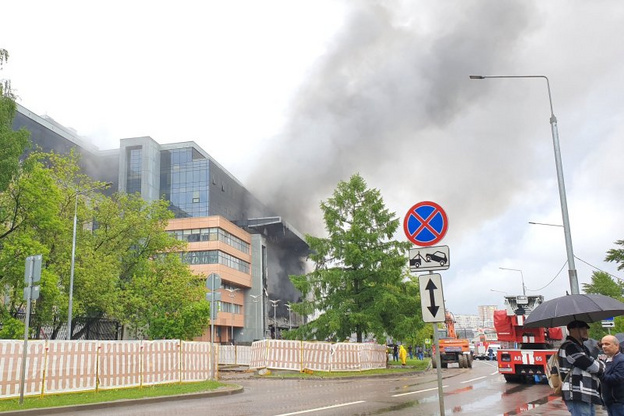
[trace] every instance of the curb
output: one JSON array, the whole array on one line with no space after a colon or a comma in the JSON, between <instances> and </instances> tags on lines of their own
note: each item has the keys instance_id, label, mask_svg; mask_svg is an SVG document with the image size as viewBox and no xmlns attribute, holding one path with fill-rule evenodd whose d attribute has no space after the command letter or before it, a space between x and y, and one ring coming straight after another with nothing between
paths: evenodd
<instances>
[{"instance_id":1,"label":"curb","mask_svg":"<svg viewBox=\"0 0 624 416\"><path fill-rule=\"evenodd\" d=\"M21 415L38 416L43 416L55 414L64 413L71 411L83 411L118 407L151 403L157 403L176 400L188 400L211 397L226 396L241 393L245 390L242 386L237 385L213 391L185 394L181 395L161 396L137 399L131 399L80 405L42 408L20 410L0 411L0 416L17 416Z\"/></svg>"}]
</instances>

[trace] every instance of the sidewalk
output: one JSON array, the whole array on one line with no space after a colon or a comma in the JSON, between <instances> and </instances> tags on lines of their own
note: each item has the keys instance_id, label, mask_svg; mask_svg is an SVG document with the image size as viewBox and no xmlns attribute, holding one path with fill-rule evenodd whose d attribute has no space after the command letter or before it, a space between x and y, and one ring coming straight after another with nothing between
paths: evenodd
<instances>
[{"instance_id":1,"label":"sidewalk","mask_svg":"<svg viewBox=\"0 0 624 416\"><path fill-rule=\"evenodd\" d=\"M566 406L562 399L563 398L558 397L543 404L536 405L536 407L527 411L517 414L519 415L526 416L530 415L534 416L538 415L557 416L570 416L570 412L568 411ZM596 406L596 416L607 416L607 411L601 406Z\"/></svg>"}]
</instances>

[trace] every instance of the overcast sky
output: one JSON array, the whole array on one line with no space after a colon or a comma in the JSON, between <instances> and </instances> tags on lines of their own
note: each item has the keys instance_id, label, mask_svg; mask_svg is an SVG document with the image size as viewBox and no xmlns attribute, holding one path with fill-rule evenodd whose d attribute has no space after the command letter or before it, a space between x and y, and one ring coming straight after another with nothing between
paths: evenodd
<instances>
[{"instance_id":1,"label":"overcast sky","mask_svg":"<svg viewBox=\"0 0 624 416\"><path fill-rule=\"evenodd\" d=\"M450 270L441 272L447 309L457 314L477 314L477 305L502 305L503 293L521 294L523 276L529 294L540 294L549 299L570 291L563 231L560 227L530 225L528 221L562 224L551 133L548 94L545 79L469 80L469 75L547 75L550 80L554 110L558 123L576 265L581 289L596 267L622 279L614 264L604 262L605 253L624 237L622 158L623 154L624 58L624 3L613 1L463 1L437 2L389 1L119 1L96 2L62 1L16 1L3 5L0 44L11 56L0 77L10 79L19 103L38 114L47 115L103 149L118 148L121 137L150 136L161 144L194 140L261 199L274 206L303 233L324 234L319 204L330 197L338 182L360 172L370 187L379 189L387 205L402 220L409 208L419 201L435 201L447 211L450 229L441 244L450 246ZM406 240L401 227L396 238Z\"/></svg>"}]
</instances>

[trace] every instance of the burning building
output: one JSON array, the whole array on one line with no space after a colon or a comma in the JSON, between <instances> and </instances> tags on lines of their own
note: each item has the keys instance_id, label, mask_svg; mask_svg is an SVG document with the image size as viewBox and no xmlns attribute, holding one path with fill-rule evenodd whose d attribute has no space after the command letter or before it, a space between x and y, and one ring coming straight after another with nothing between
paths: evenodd
<instances>
[{"instance_id":1,"label":"burning building","mask_svg":"<svg viewBox=\"0 0 624 416\"><path fill-rule=\"evenodd\" d=\"M46 117L40 117L18 104L18 111L13 124L14 129L24 128L30 132L33 144L45 151L66 153L73 149L80 153L84 172L94 179L113 183L113 189L129 193L137 192L148 202L164 197L176 218L169 223L168 230L178 238L188 242L189 252L187 258L192 269L204 277L216 272L222 279L220 311L215 321L217 325L215 341L245 343L279 334L279 330L302 322L300 317L292 317L288 304L299 301L299 295L288 276L303 273L308 246L300 233L248 191L237 179L194 142L159 144L149 136L121 139L119 149L101 150L77 136L75 132ZM211 332L207 331L202 339L209 340Z\"/></svg>"}]
</instances>

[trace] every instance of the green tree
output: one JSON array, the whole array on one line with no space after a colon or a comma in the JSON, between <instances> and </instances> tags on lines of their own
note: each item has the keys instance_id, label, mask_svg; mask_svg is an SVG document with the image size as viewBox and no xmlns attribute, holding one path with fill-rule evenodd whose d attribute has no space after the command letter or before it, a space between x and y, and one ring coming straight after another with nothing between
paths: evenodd
<instances>
[{"instance_id":1,"label":"green tree","mask_svg":"<svg viewBox=\"0 0 624 416\"><path fill-rule=\"evenodd\" d=\"M622 299L622 295L624 290L624 284L620 281L615 281L608 273L600 271L594 271L591 278L591 283L584 283L583 286L584 293L589 293L600 294L618 299Z\"/></svg>"},{"instance_id":2,"label":"green tree","mask_svg":"<svg viewBox=\"0 0 624 416\"><path fill-rule=\"evenodd\" d=\"M111 316L125 324L130 324L137 330L149 338L176 338L189 339L201 335L209 322L209 311L205 296L204 280L191 273L188 264L183 263L181 255L186 249L186 243L176 239L165 231L166 224L173 216L165 200L146 202L138 195L118 193L99 204L94 218L98 226L87 245L93 257L107 259L100 267L110 267L114 271L107 286L118 293L116 308L110 309L102 300L102 295L93 296L81 306L89 316ZM84 291L83 297L93 292L89 287L77 288ZM98 279L103 275L99 273L89 280Z\"/></svg>"},{"instance_id":3,"label":"green tree","mask_svg":"<svg viewBox=\"0 0 624 416\"><path fill-rule=\"evenodd\" d=\"M50 253L62 242L57 237L62 234L63 227L62 214L59 204L61 196L53 179L49 174L48 169L36 160L36 154L26 159L4 192L0 192L0 284L9 300L2 305L5 315L16 318L18 313L25 306L22 295L24 284L24 273L25 257L36 254L42 254L45 262L50 260ZM58 293L60 289L55 285L54 267L42 269L41 300L38 304L43 305ZM38 317L34 317L32 322L37 322Z\"/></svg>"},{"instance_id":4,"label":"green tree","mask_svg":"<svg viewBox=\"0 0 624 416\"><path fill-rule=\"evenodd\" d=\"M600 271L596 271L592 273L591 283L583 283L583 290L587 293L600 294L614 298L623 301L624 285L621 281L614 280L608 273ZM603 328L600 322L590 324L589 334L591 338L600 340L607 332L605 328ZM614 322L615 326L612 331L615 333L624 332L624 317L620 316L614 318Z\"/></svg>"},{"instance_id":5,"label":"green tree","mask_svg":"<svg viewBox=\"0 0 624 416\"><path fill-rule=\"evenodd\" d=\"M293 310L304 315L309 315L315 311L320 311L319 317L293 332L292 336L307 338L342 340L356 333L358 343L371 334L384 343L386 335L403 337L413 329L414 333L422 323L415 315L420 312L418 298L412 283L405 281L408 243L392 240L400 221L386 208L378 190L368 188L363 178L357 173L347 182L340 182L331 198L320 204L328 237L322 238L306 235L312 253L309 257L315 264L314 270L306 275L291 276L291 281L302 294L302 303L293 304Z\"/></svg>"},{"instance_id":6,"label":"green tree","mask_svg":"<svg viewBox=\"0 0 624 416\"><path fill-rule=\"evenodd\" d=\"M16 104L10 88L10 82L7 80L0 80L0 192L6 190L11 178L18 172L19 159L30 144L29 133L25 130L13 131L12 124L16 111ZM0 71L8 58L8 53L5 49L0 49Z\"/></svg>"},{"instance_id":7,"label":"green tree","mask_svg":"<svg viewBox=\"0 0 624 416\"><path fill-rule=\"evenodd\" d=\"M5 191L0 193L0 284L10 301L0 306L3 322L10 322L5 317L16 318L25 305L22 296L24 281L24 260L29 255L42 254L44 261L41 283L41 297L35 302L31 323L34 332L41 327L52 328L52 339L56 338L67 321L68 313L74 211L77 218L72 322L82 322L78 331L72 331L73 338L78 338L94 322L103 317L142 326L148 337L166 338L175 337L191 338L203 332L196 326L206 324L209 315L204 298L203 281L191 274L188 265L181 262L179 253L185 251L185 243L176 240L164 230L172 215L164 201L147 203L137 195L118 194L108 197L100 193L108 184L94 181L80 171L78 155L43 154L34 152L28 157ZM163 325L165 317L173 317L174 325ZM9 336L16 331L6 329L1 336Z\"/></svg>"},{"instance_id":8,"label":"green tree","mask_svg":"<svg viewBox=\"0 0 624 416\"><path fill-rule=\"evenodd\" d=\"M624 270L624 240L619 240L614 243L620 246L623 248L614 248L607 251L607 255L605 259L606 261L618 263L618 270Z\"/></svg>"}]
</instances>

